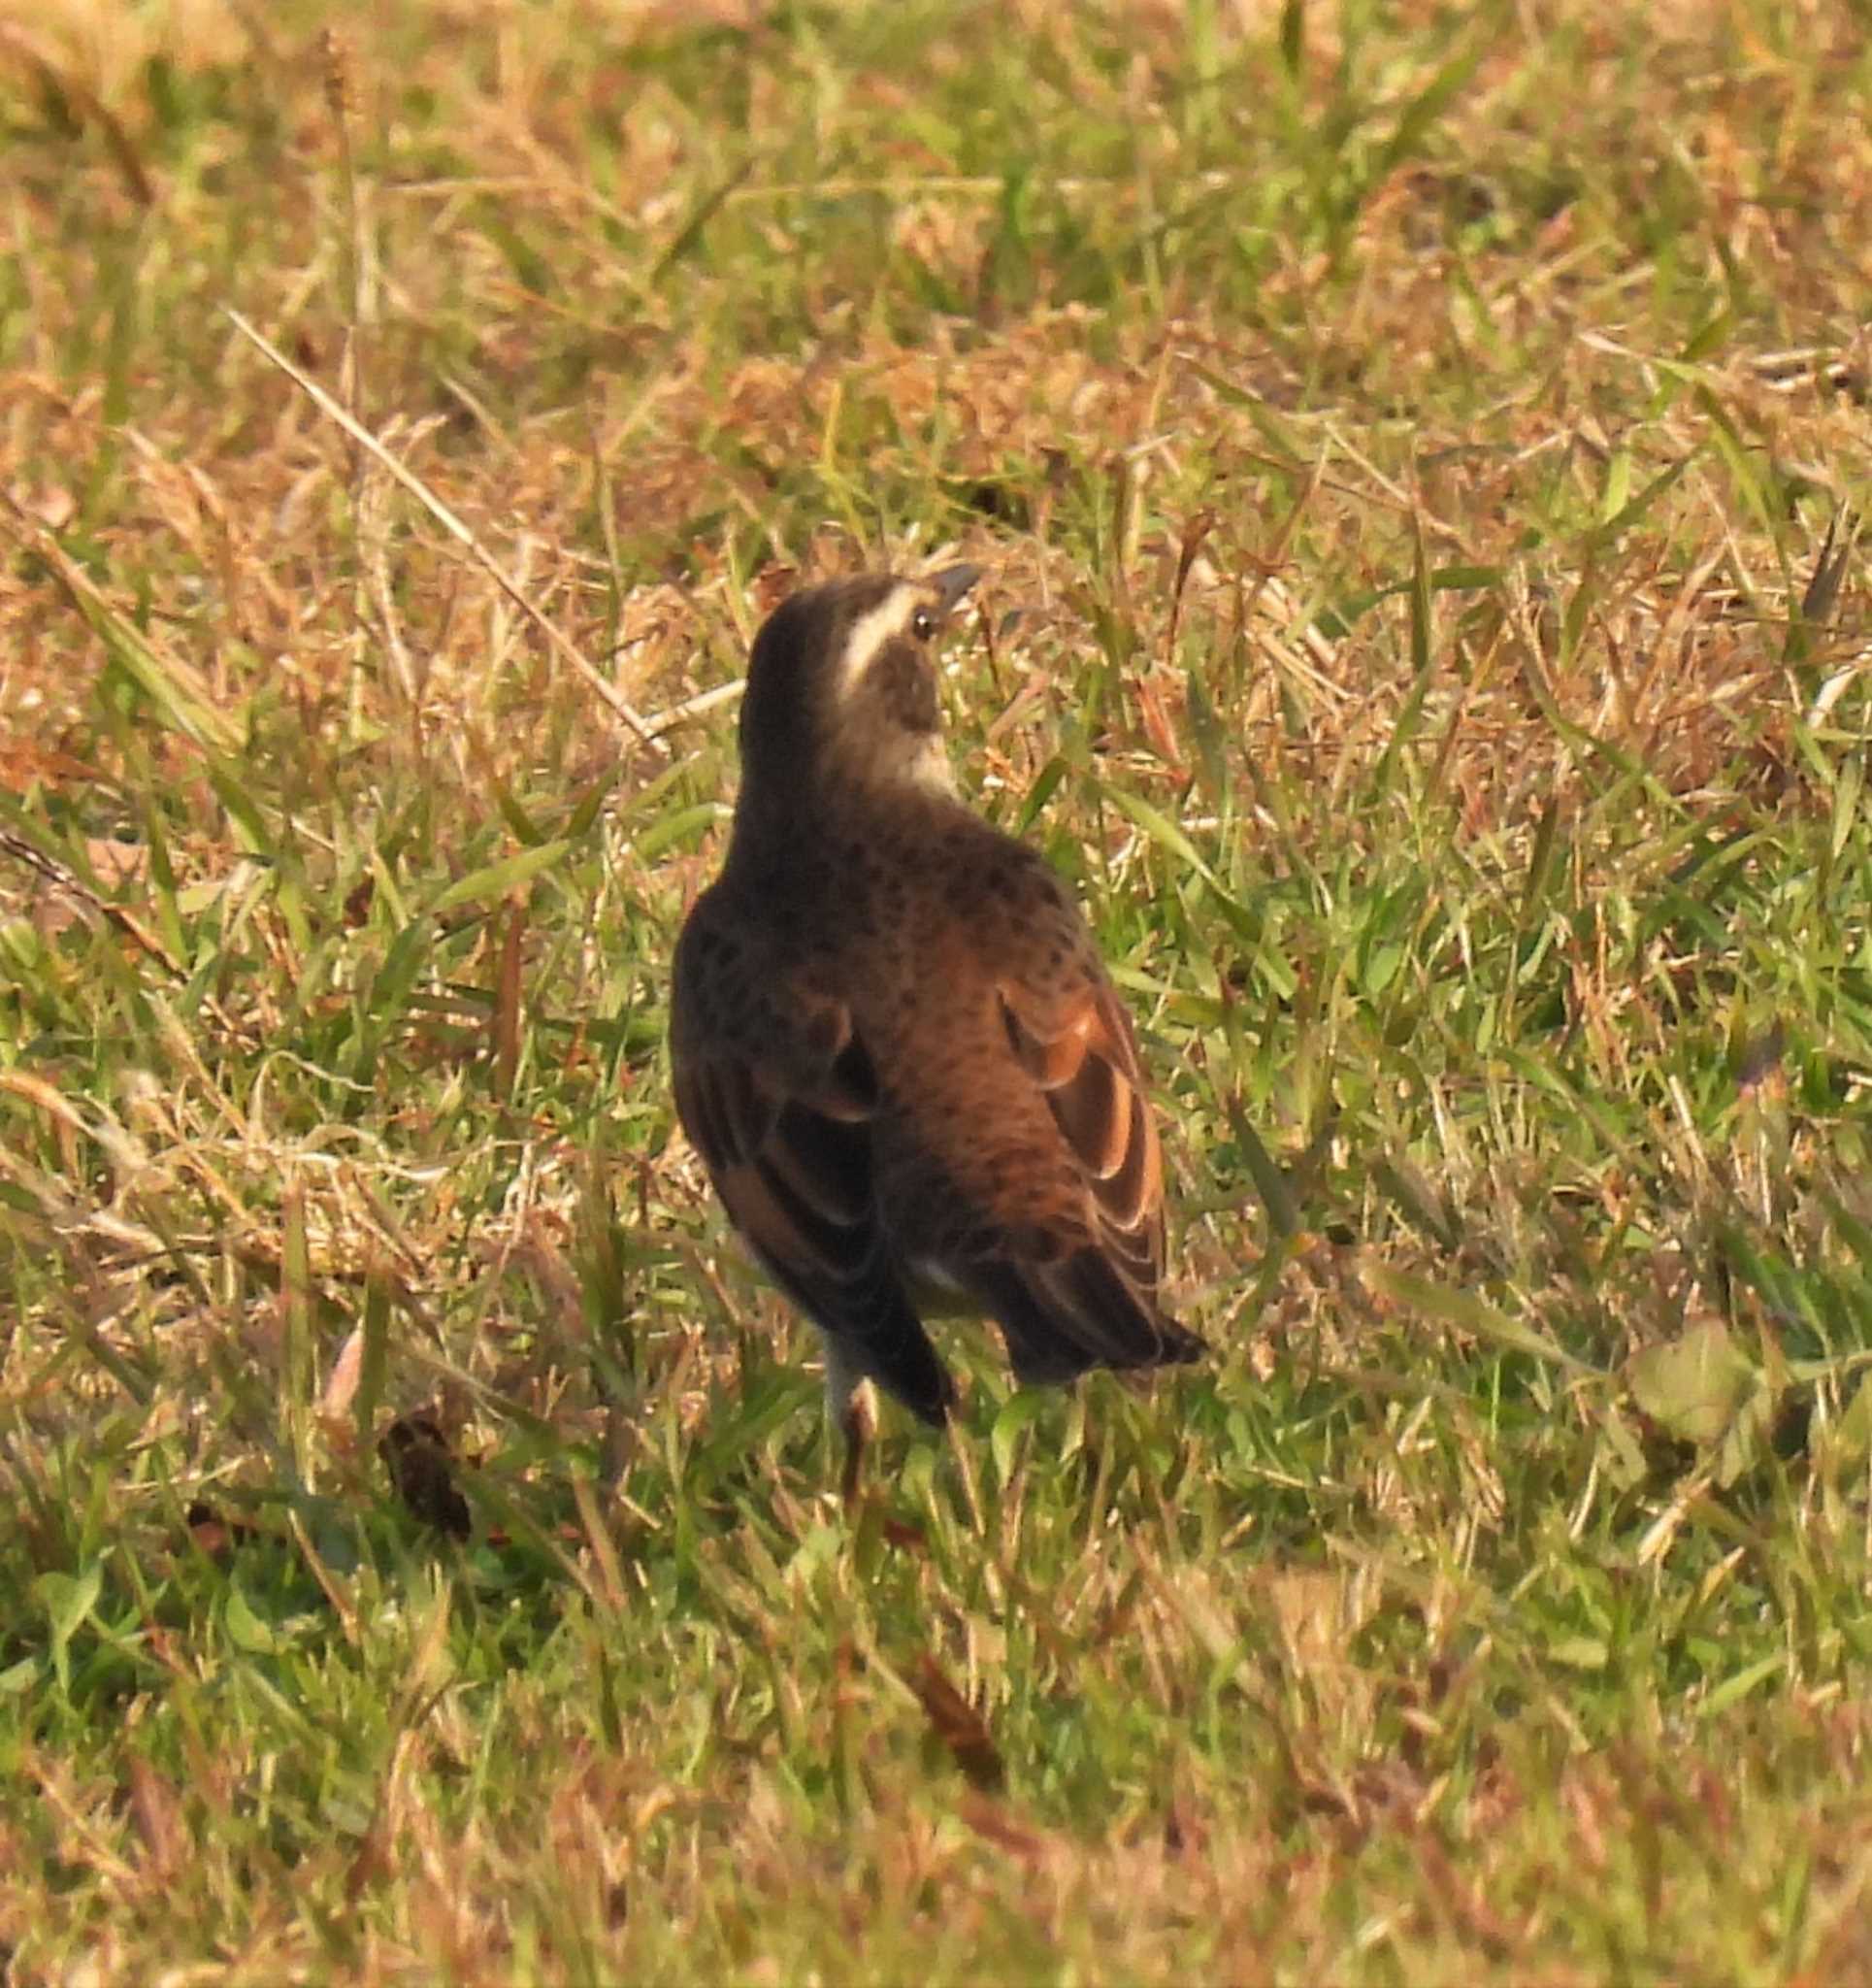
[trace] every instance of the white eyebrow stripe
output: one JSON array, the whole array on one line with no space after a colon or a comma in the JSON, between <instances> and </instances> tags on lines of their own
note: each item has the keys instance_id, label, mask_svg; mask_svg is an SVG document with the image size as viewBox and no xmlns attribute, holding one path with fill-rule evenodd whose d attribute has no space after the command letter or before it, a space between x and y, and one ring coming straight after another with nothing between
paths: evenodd
<instances>
[{"instance_id":1,"label":"white eyebrow stripe","mask_svg":"<svg viewBox=\"0 0 1872 1988\"><path fill-rule=\"evenodd\" d=\"M842 699L856 685L883 646L891 640L903 634L921 597L919 590L908 584L899 584L880 602L851 625L839 666L837 695Z\"/></svg>"}]
</instances>

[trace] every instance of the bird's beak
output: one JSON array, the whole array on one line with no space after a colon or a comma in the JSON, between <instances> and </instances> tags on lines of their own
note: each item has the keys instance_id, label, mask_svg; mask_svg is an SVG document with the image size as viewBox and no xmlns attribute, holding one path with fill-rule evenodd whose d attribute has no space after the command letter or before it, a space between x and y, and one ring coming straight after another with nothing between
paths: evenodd
<instances>
[{"instance_id":1,"label":"bird's beak","mask_svg":"<svg viewBox=\"0 0 1872 1988\"><path fill-rule=\"evenodd\" d=\"M949 613L981 578L981 569L974 565L961 564L930 576L927 583L934 589L944 614Z\"/></svg>"}]
</instances>

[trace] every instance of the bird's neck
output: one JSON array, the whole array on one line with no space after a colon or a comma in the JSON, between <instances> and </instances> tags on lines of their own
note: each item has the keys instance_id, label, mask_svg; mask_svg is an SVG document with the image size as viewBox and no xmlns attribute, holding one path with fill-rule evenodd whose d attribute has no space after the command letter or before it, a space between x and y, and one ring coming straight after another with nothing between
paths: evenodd
<instances>
[{"instance_id":1,"label":"bird's neck","mask_svg":"<svg viewBox=\"0 0 1872 1988\"><path fill-rule=\"evenodd\" d=\"M886 821L894 838L916 839L926 828L931 837L963 807L945 754L939 780L834 778L803 772L792 779L768 771L742 781L725 868L744 884L781 883L805 873L822 874L826 856L870 839Z\"/></svg>"}]
</instances>

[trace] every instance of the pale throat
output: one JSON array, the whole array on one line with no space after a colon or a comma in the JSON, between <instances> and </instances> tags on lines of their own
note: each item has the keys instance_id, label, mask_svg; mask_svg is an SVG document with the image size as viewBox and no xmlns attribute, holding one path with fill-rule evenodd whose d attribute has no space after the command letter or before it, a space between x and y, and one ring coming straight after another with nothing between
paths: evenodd
<instances>
[{"instance_id":1,"label":"pale throat","mask_svg":"<svg viewBox=\"0 0 1872 1988\"><path fill-rule=\"evenodd\" d=\"M939 735L930 734L921 736L912 751L906 769L907 781L919 791L935 796L954 798L959 792L952 761Z\"/></svg>"},{"instance_id":2,"label":"pale throat","mask_svg":"<svg viewBox=\"0 0 1872 1988\"><path fill-rule=\"evenodd\" d=\"M856 784L871 790L908 789L931 797L954 799L959 793L954 769L940 734L893 731L841 742L837 758L844 774Z\"/></svg>"}]
</instances>

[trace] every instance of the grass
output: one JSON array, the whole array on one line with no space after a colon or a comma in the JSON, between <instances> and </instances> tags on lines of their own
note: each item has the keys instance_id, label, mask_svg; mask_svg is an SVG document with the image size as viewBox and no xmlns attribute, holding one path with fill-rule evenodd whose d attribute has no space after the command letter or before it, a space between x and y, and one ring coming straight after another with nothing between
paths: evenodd
<instances>
[{"instance_id":1,"label":"grass","mask_svg":"<svg viewBox=\"0 0 1872 1988\"><path fill-rule=\"evenodd\" d=\"M0 29L11 259L0 258L0 1929L15 1980L1838 1981L1872 1968L1872 851L1864 765L1866 21L1824 7L1013 6L369 9L321 48L322 9L64 3ZM1215 1357L1149 1392L1011 1393L988 1334L950 1331L968 1400L950 1445L886 1410L866 1504L842 1514L806 1336L739 1262L672 1120L662 1036L673 934L715 860L734 779L732 687L757 616L802 576L953 547L989 568L981 617L955 646L950 727L968 789L1074 877L1146 1036L1175 1176L1177 1301Z\"/></svg>"}]
</instances>

